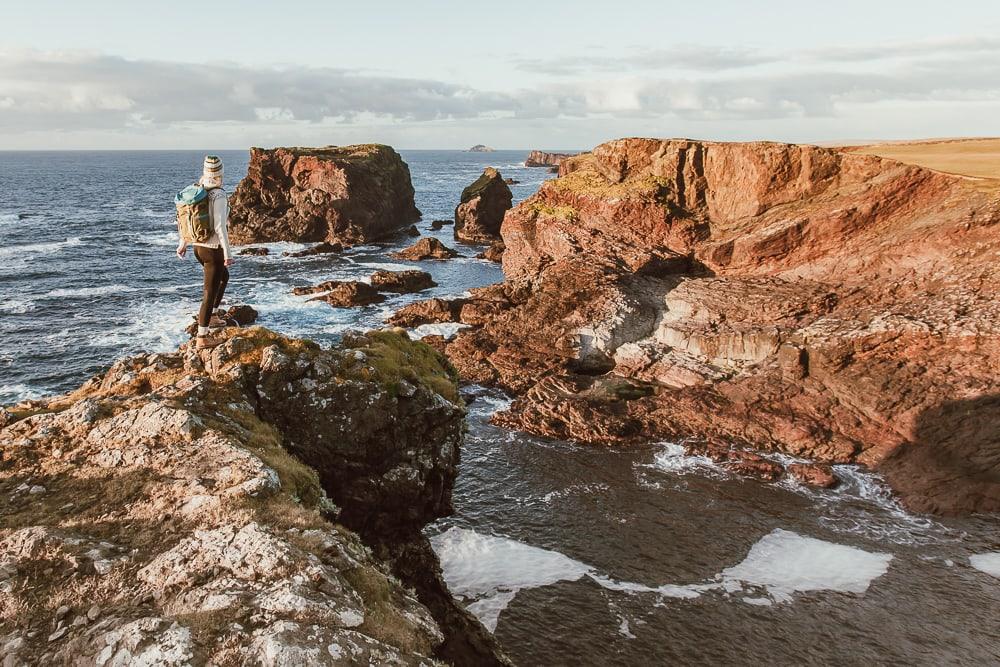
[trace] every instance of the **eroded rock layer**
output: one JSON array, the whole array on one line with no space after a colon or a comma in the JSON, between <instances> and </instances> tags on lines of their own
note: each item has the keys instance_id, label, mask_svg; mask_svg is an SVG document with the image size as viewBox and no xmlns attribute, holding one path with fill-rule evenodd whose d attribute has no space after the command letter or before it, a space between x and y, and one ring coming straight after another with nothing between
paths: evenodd
<instances>
[{"instance_id":1,"label":"eroded rock layer","mask_svg":"<svg viewBox=\"0 0 1000 667\"><path fill-rule=\"evenodd\" d=\"M358 243L382 238L407 227L421 217L414 203L414 194L408 166L391 147L378 144L364 144L343 147L252 149L247 175L237 186L230 199L230 238L236 244L283 241Z\"/></svg>"},{"instance_id":2,"label":"eroded rock layer","mask_svg":"<svg viewBox=\"0 0 1000 667\"><path fill-rule=\"evenodd\" d=\"M333 351L257 328L235 332L217 349L128 357L67 396L27 403L3 412L0 527L0 648L5 664L387 664L406 665L504 663L488 634L450 598L420 527L450 511L464 415L452 371L436 351L392 330L351 336Z\"/></svg>"},{"instance_id":3,"label":"eroded rock layer","mask_svg":"<svg viewBox=\"0 0 1000 667\"><path fill-rule=\"evenodd\" d=\"M504 283L491 289L490 312L481 310L445 349L469 380L498 383L519 395L509 411L496 419L508 426L593 443L627 443L688 436L716 446L775 450L823 462L860 462L880 469L912 509L943 512L1000 510L1000 417L988 408L998 392L1000 307L993 298L999 286L1000 189L995 183L944 174L890 160L810 146L769 143L717 143L682 140L629 139L610 142L561 163L559 176L507 214L502 227Z\"/></svg>"}]
</instances>

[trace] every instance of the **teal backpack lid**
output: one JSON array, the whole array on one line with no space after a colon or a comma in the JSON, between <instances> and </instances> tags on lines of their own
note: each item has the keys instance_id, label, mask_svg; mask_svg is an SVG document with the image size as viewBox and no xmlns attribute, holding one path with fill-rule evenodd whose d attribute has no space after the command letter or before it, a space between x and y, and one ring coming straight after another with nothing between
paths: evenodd
<instances>
[{"instance_id":1,"label":"teal backpack lid","mask_svg":"<svg viewBox=\"0 0 1000 667\"><path fill-rule=\"evenodd\" d=\"M207 191L201 186L197 184L193 184L186 187L175 196L175 204L180 205L190 205L198 203L207 197Z\"/></svg>"}]
</instances>

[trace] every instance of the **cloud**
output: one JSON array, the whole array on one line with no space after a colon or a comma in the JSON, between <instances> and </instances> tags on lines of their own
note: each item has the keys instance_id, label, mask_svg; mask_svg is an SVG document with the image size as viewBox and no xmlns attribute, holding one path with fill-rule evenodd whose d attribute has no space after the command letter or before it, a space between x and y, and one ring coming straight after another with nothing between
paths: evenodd
<instances>
[{"instance_id":1,"label":"cloud","mask_svg":"<svg viewBox=\"0 0 1000 667\"><path fill-rule=\"evenodd\" d=\"M845 110L898 102L929 109L928 104L1000 104L1000 38L957 38L930 42L885 44L869 47L819 47L806 51L780 53L741 48L686 47L614 58L592 57L530 61L537 72L552 74L529 88L496 92L438 80L374 75L357 70L303 66L251 67L228 63L195 64L131 59L92 53L0 52L0 139L21 133L86 132L130 133L136 137L169 131L190 132L195 128L242 128L247 136L284 136L307 128L418 126L484 127L501 118L507 126L548 122L551 128L568 121L625 122L641 128L655 122L717 123L729 133L729 124L764 120L837 118ZM979 132L986 128L944 128L940 134Z\"/></svg>"},{"instance_id":2,"label":"cloud","mask_svg":"<svg viewBox=\"0 0 1000 667\"><path fill-rule=\"evenodd\" d=\"M515 102L508 96L429 79L407 79L368 75L345 69L304 67L251 68L232 64L192 64L147 60L132 60L101 54L24 52L0 54L0 90L6 103L0 110L0 127L34 129L55 126L98 128L120 124L137 114L153 125L193 121L269 122L292 119L317 123L326 118L350 119L361 114L387 115L404 120L422 121L449 118L474 118L486 112L514 110Z\"/></svg>"},{"instance_id":3,"label":"cloud","mask_svg":"<svg viewBox=\"0 0 1000 667\"><path fill-rule=\"evenodd\" d=\"M640 71L663 71L716 73L775 65L797 66L825 66L856 63L871 64L894 59L910 59L937 60L969 55L997 57L1000 53L1000 38L971 36L907 42L887 42L869 46L831 46L789 51L760 48L682 44L662 49L641 49L624 56L608 56L587 54L549 58L515 58L511 61L514 67L522 71L551 76L575 76L596 73L632 73Z\"/></svg>"}]
</instances>

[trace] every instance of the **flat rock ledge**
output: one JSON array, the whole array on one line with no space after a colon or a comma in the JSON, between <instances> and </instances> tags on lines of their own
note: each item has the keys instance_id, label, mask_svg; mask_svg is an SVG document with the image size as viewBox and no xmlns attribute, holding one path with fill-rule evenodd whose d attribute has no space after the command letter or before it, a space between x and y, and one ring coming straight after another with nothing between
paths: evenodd
<instances>
[{"instance_id":1,"label":"flat rock ledge","mask_svg":"<svg viewBox=\"0 0 1000 667\"><path fill-rule=\"evenodd\" d=\"M227 330L228 340L210 352L186 346L173 353L124 358L71 394L0 409L0 496L0 661L4 665L39 664L109 665L508 664L488 633L449 596L421 526L451 511L451 493L462 439L464 411L451 367L437 352L395 330L346 335L343 345L331 350L258 328Z\"/></svg>"}]
</instances>

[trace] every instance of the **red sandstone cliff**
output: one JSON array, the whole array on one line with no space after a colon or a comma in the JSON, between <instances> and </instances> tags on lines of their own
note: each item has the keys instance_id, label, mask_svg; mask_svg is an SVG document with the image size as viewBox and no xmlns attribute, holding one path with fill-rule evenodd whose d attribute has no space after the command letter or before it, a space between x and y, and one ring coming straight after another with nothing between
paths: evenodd
<instances>
[{"instance_id":1,"label":"red sandstone cliff","mask_svg":"<svg viewBox=\"0 0 1000 667\"><path fill-rule=\"evenodd\" d=\"M408 166L391 147L376 143L343 147L252 149L247 176L239 183L230 200L230 236L236 244L277 241L358 243L384 237L406 227L421 217L416 207Z\"/></svg>"},{"instance_id":2,"label":"red sandstone cliff","mask_svg":"<svg viewBox=\"0 0 1000 667\"><path fill-rule=\"evenodd\" d=\"M911 508L930 511L1000 511L1000 364L998 286L1000 190L987 182L944 174L890 160L810 146L631 139L610 142L561 164L561 175L507 214L503 226L505 284L477 290L462 305L459 317L471 324L446 349L466 378L501 384L519 395L509 411L496 417L499 423L547 435L596 443L627 443L688 436L711 447L770 449L827 462L861 462L880 469Z\"/></svg>"},{"instance_id":3,"label":"red sandstone cliff","mask_svg":"<svg viewBox=\"0 0 1000 667\"><path fill-rule=\"evenodd\" d=\"M532 150L529 154L525 161L525 167L557 167L564 160L576 154L569 153L552 153L536 150Z\"/></svg>"}]
</instances>

